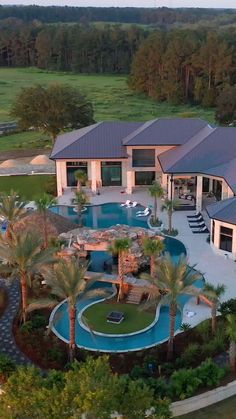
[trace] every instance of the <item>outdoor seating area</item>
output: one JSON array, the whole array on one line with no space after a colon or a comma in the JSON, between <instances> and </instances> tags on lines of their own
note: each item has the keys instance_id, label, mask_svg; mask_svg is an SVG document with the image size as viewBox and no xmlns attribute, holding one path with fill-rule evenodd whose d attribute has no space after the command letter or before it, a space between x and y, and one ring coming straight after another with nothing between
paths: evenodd
<instances>
[{"instance_id":1,"label":"outdoor seating area","mask_svg":"<svg viewBox=\"0 0 236 419\"><path fill-rule=\"evenodd\" d=\"M187 221L188 219L189 226L193 234L209 234L209 231L206 225L203 217L201 213L199 212L192 216L187 216Z\"/></svg>"}]
</instances>

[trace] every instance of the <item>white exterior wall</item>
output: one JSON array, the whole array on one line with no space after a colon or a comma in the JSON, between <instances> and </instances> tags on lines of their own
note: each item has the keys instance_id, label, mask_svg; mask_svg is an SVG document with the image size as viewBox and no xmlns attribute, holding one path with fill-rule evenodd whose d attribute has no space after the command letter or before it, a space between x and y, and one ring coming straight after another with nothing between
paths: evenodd
<instances>
[{"instance_id":1,"label":"white exterior wall","mask_svg":"<svg viewBox=\"0 0 236 419\"><path fill-rule=\"evenodd\" d=\"M57 188L57 195L60 196L63 194L63 190L67 187L67 180L66 165L66 161L56 161L56 170Z\"/></svg>"},{"instance_id":2,"label":"white exterior wall","mask_svg":"<svg viewBox=\"0 0 236 419\"><path fill-rule=\"evenodd\" d=\"M215 223L214 244L211 240L211 246L216 253L220 255L228 257L234 260L236 259L236 225L231 224L223 222L218 220L213 220L216 222ZM220 244L220 228L221 226L232 229L233 231L232 249L232 253L226 251L219 248ZM213 221L212 219L211 222L211 230L212 232L212 227Z\"/></svg>"}]
</instances>

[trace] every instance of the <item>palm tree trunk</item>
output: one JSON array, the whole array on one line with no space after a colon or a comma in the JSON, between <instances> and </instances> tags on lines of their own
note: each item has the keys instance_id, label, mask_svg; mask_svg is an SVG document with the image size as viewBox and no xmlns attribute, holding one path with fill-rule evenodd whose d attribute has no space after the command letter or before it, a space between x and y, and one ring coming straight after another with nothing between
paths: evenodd
<instances>
[{"instance_id":1,"label":"palm tree trunk","mask_svg":"<svg viewBox=\"0 0 236 419\"><path fill-rule=\"evenodd\" d=\"M119 301L123 299L123 291L124 279L123 262L124 264L123 256L123 252L120 252L118 256L118 267L119 285L119 290L118 297L117 301Z\"/></svg>"},{"instance_id":2,"label":"palm tree trunk","mask_svg":"<svg viewBox=\"0 0 236 419\"><path fill-rule=\"evenodd\" d=\"M212 311L211 309L212 317L212 333L215 334L216 332L217 322L216 311L217 313L216 306L215 304L212 304Z\"/></svg>"},{"instance_id":3,"label":"palm tree trunk","mask_svg":"<svg viewBox=\"0 0 236 419\"><path fill-rule=\"evenodd\" d=\"M236 343L235 341L231 339L229 349L229 358L230 368L233 372L235 371L236 363Z\"/></svg>"},{"instance_id":4,"label":"palm tree trunk","mask_svg":"<svg viewBox=\"0 0 236 419\"><path fill-rule=\"evenodd\" d=\"M12 239L13 227L12 223L8 223L8 225L6 231L6 237L11 240Z\"/></svg>"},{"instance_id":5,"label":"palm tree trunk","mask_svg":"<svg viewBox=\"0 0 236 419\"><path fill-rule=\"evenodd\" d=\"M82 186L80 181L78 179L77 184L77 190L80 192L82 190Z\"/></svg>"},{"instance_id":6,"label":"palm tree trunk","mask_svg":"<svg viewBox=\"0 0 236 419\"><path fill-rule=\"evenodd\" d=\"M44 248L47 248L48 246L48 238L47 223L47 218L46 211L47 210L43 211L43 220L44 236Z\"/></svg>"},{"instance_id":7,"label":"palm tree trunk","mask_svg":"<svg viewBox=\"0 0 236 419\"><path fill-rule=\"evenodd\" d=\"M168 348L167 359L170 360L173 358L174 342L175 325L176 313L176 308L174 304L171 304L170 307L170 328L168 344Z\"/></svg>"},{"instance_id":8,"label":"palm tree trunk","mask_svg":"<svg viewBox=\"0 0 236 419\"><path fill-rule=\"evenodd\" d=\"M168 228L169 234L171 234L172 228L172 212L170 209L168 212Z\"/></svg>"},{"instance_id":9,"label":"palm tree trunk","mask_svg":"<svg viewBox=\"0 0 236 419\"><path fill-rule=\"evenodd\" d=\"M76 310L75 306L70 306L69 312L70 324L70 340L69 344L70 360L72 362L74 358L75 342L75 326Z\"/></svg>"},{"instance_id":10,"label":"palm tree trunk","mask_svg":"<svg viewBox=\"0 0 236 419\"><path fill-rule=\"evenodd\" d=\"M27 300L27 281L26 274L24 271L21 276L21 285L22 303L22 314L23 322L24 324L26 320L26 316Z\"/></svg>"},{"instance_id":11,"label":"palm tree trunk","mask_svg":"<svg viewBox=\"0 0 236 419\"><path fill-rule=\"evenodd\" d=\"M82 227L82 208L81 204L78 204L77 208L78 218L78 223L79 227Z\"/></svg>"},{"instance_id":12,"label":"palm tree trunk","mask_svg":"<svg viewBox=\"0 0 236 419\"><path fill-rule=\"evenodd\" d=\"M153 279L155 276L155 259L154 255L151 255L150 258L150 274Z\"/></svg>"},{"instance_id":13,"label":"palm tree trunk","mask_svg":"<svg viewBox=\"0 0 236 419\"><path fill-rule=\"evenodd\" d=\"M154 197L154 222L156 222L157 218L157 197Z\"/></svg>"}]
</instances>

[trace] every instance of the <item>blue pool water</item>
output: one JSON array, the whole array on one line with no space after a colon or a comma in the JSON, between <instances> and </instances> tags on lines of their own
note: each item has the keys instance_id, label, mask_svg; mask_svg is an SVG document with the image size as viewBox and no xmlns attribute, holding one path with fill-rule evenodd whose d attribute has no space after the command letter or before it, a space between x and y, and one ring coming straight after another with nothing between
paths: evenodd
<instances>
[{"instance_id":1,"label":"blue pool water","mask_svg":"<svg viewBox=\"0 0 236 419\"><path fill-rule=\"evenodd\" d=\"M86 207L87 209L82 215L83 224L84 226L96 229L101 228L108 228L114 225L119 224L123 224L136 227L135 226L139 227L148 228L147 221L147 217L139 217L135 214L139 211L144 209L144 206L138 205L134 208L121 207L119 203L105 203L105 204L89 206ZM58 214L70 219L73 223L78 223L78 215L74 210L73 206L58 205L50 208L54 213Z\"/></svg>"},{"instance_id":2,"label":"blue pool water","mask_svg":"<svg viewBox=\"0 0 236 419\"><path fill-rule=\"evenodd\" d=\"M100 336L86 330L76 320L76 342L78 346L92 351L115 352L135 351L142 348L155 346L157 344L169 338L169 308L163 305L160 310L158 321L150 328L146 331L130 336L118 337ZM134 208L125 208L116 203L109 203L96 206L89 206L87 210L83 215L83 221L85 226L92 228L107 228L117 224L123 224L148 228L147 217L138 218L136 214L138 210L143 209L141 206ZM69 322L67 301L56 307L52 317L54 333L63 340L69 341ZM172 258L176 259L182 254L186 254L185 246L180 241L170 237L165 237L165 250L171 254ZM106 252L91 252L90 269L95 272L104 272L104 263L112 257ZM77 215L73 210L73 206L56 206L50 209L56 213L66 217L76 223L78 219ZM96 297L92 298L86 295L77 301L77 313L95 301L99 302L102 297ZM105 289L110 295L114 292L111 284L97 281L92 287ZM177 313L175 328L177 330L181 324L182 318L181 311ZM179 297L179 303L183 307L190 297L186 295ZM204 278L195 282L195 286L201 289L204 283Z\"/></svg>"}]
</instances>

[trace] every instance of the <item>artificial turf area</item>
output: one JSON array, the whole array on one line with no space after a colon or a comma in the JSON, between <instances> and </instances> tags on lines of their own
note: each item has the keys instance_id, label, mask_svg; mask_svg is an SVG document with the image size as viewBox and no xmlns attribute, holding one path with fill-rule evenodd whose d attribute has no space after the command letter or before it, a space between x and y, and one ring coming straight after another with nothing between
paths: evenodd
<instances>
[{"instance_id":1,"label":"artificial turf area","mask_svg":"<svg viewBox=\"0 0 236 419\"><path fill-rule=\"evenodd\" d=\"M40 195L45 191L47 183L53 178L55 178L55 175L23 175L19 176L17 175L15 176L0 176L0 192L8 193L12 190L17 191L23 199L32 200L36 197Z\"/></svg>"},{"instance_id":2,"label":"artificial turf area","mask_svg":"<svg viewBox=\"0 0 236 419\"><path fill-rule=\"evenodd\" d=\"M89 327L95 331L103 333L114 334L119 334L130 333L138 331L145 328L151 324L155 317L155 310L152 312L140 311L138 306L130 304L118 303L105 303L101 303L95 304L87 309L83 314L86 323ZM124 320L119 324L108 323L106 319L108 314L113 311L119 311L124 313Z\"/></svg>"}]
</instances>

